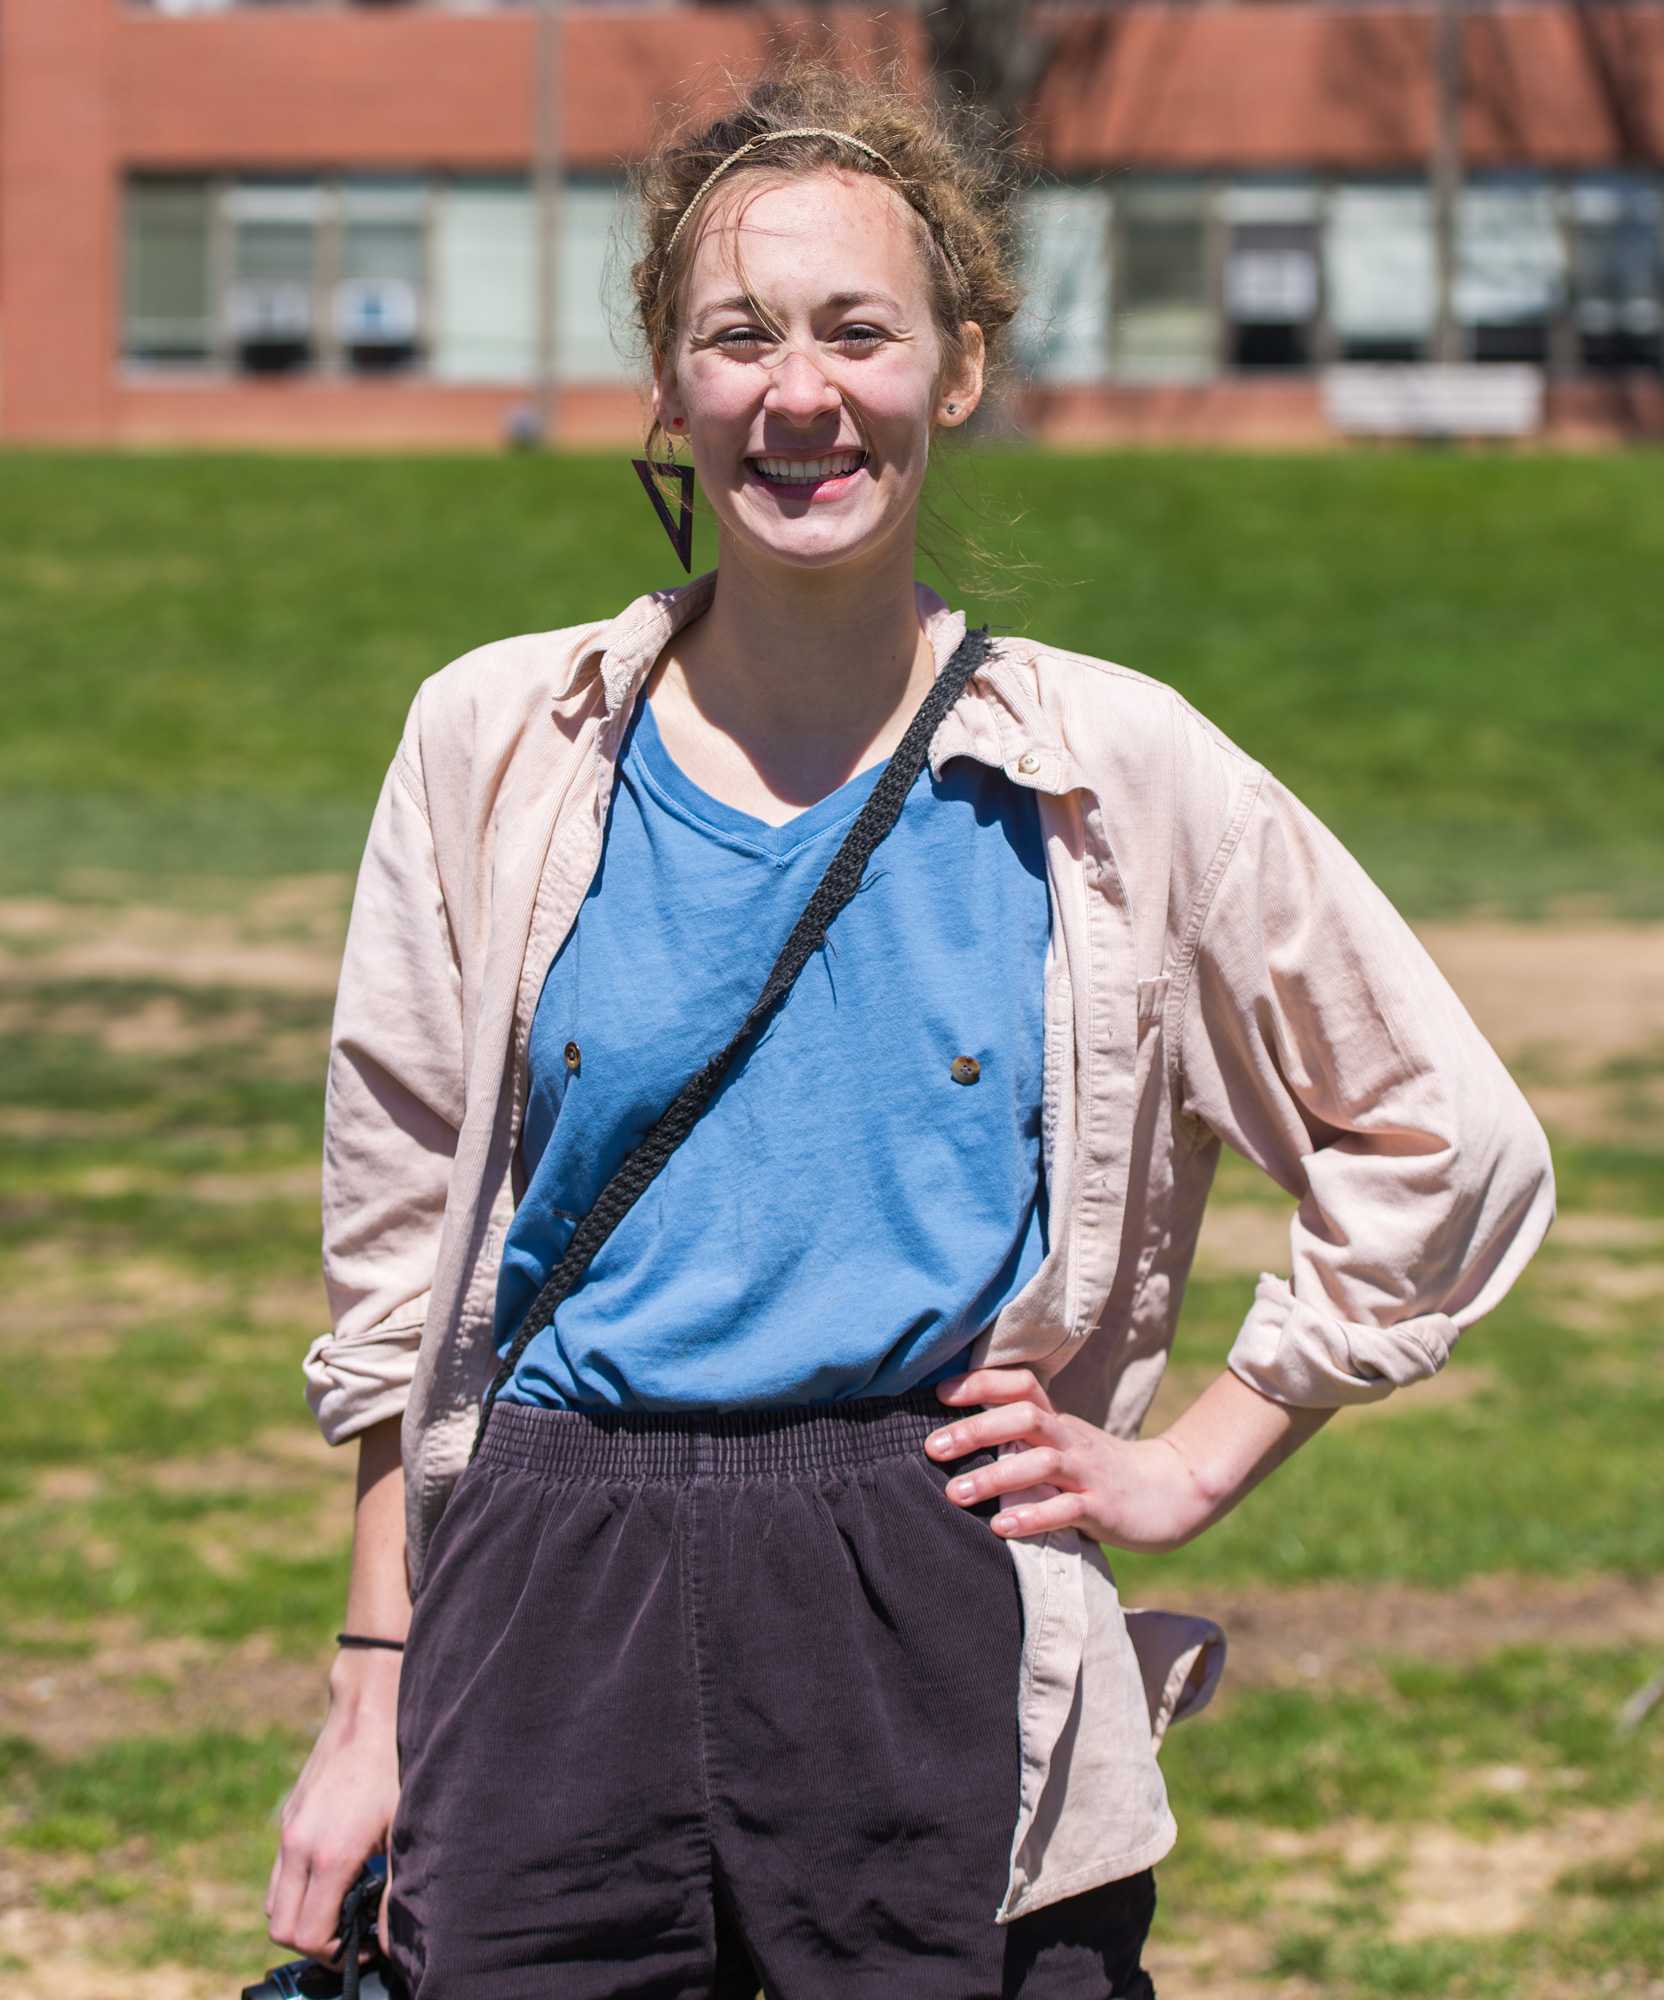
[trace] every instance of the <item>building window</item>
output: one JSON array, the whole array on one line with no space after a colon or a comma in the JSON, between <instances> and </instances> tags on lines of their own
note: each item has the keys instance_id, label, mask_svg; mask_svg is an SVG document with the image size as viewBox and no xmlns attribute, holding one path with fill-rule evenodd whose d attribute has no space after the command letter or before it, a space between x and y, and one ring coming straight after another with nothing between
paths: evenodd
<instances>
[{"instance_id":1,"label":"building window","mask_svg":"<svg viewBox=\"0 0 1664 2000\"><path fill-rule=\"evenodd\" d=\"M123 352L132 359L149 362L202 362L211 356L214 346L214 307L210 268L211 196L206 181L139 181L127 185L123 207L124 286Z\"/></svg>"},{"instance_id":2,"label":"building window","mask_svg":"<svg viewBox=\"0 0 1664 2000\"><path fill-rule=\"evenodd\" d=\"M344 181L341 193L342 271L333 295L333 331L345 366L357 372L387 372L410 366L419 360L424 347L427 292L427 220L430 191L423 180L364 178Z\"/></svg>"},{"instance_id":3,"label":"building window","mask_svg":"<svg viewBox=\"0 0 1664 2000\"><path fill-rule=\"evenodd\" d=\"M1425 356L1434 326L1436 281L1431 199L1426 185L1344 184L1331 192L1323 238L1323 260L1329 319L1340 359L1357 362L1417 361Z\"/></svg>"},{"instance_id":4,"label":"building window","mask_svg":"<svg viewBox=\"0 0 1664 2000\"><path fill-rule=\"evenodd\" d=\"M1013 328L1013 350L1020 368L1035 382L1053 384L1102 382L1107 372L1111 283L1110 245L1111 197L1106 187L1079 184L1031 188L1022 197L1020 231L1023 247L1024 300Z\"/></svg>"},{"instance_id":5,"label":"building window","mask_svg":"<svg viewBox=\"0 0 1664 2000\"><path fill-rule=\"evenodd\" d=\"M411 176L250 176L230 181L132 179L124 196L123 358L133 361L219 362L241 372L370 375L428 372L440 380L511 385L532 382L538 367L540 269L533 192L525 176L463 177L444 183ZM580 174L561 189L555 279L555 365L562 381L608 384L635 375L622 336L629 323L628 265L634 252L616 178Z\"/></svg>"},{"instance_id":6,"label":"building window","mask_svg":"<svg viewBox=\"0 0 1664 2000\"><path fill-rule=\"evenodd\" d=\"M1116 189L1115 210L1117 245L1113 335L1114 366L1118 375L1140 379L1194 379L1214 373L1218 361L1217 321L1209 278L1206 188L1202 182L1124 183Z\"/></svg>"},{"instance_id":7,"label":"building window","mask_svg":"<svg viewBox=\"0 0 1664 2000\"><path fill-rule=\"evenodd\" d=\"M457 382L524 383L535 374L538 335L536 226L532 192L524 178L493 180L481 178L456 182L442 190L436 221L436 303L432 366L437 377Z\"/></svg>"},{"instance_id":8,"label":"building window","mask_svg":"<svg viewBox=\"0 0 1664 2000\"><path fill-rule=\"evenodd\" d=\"M575 175L565 183L561 198L560 251L556 276L556 355L558 376L564 381L597 383L626 378L634 371L627 355L632 302L627 268L640 251L632 232L632 213L619 180L597 175Z\"/></svg>"},{"instance_id":9,"label":"building window","mask_svg":"<svg viewBox=\"0 0 1664 2000\"><path fill-rule=\"evenodd\" d=\"M1555 192L1546 181L1522 179L1471 183L1463 188L1458 208L1457 263L1453 302L1456 319L1467 331L1467 352L1475 361L1526 362L1547 365L1552 324L1563 304L1566 276L1564 243L1557 216Z\"/></svg>"},{"instance_id":10,"label":"building window","mask_svg":"<svg viewBox=\"0 0 1664 2000\"><path fill-rule=\"evenodd\" d=\"M464 177L451 182L439 194L435 222L435 299L432 365L434 374L450 381L512 384L533 381L538 370L540 264L534 191L524 177ZM633 365L618 349L629 313L628 264L633 254L619 180L592 175L571 177L560 190L554 324L556 375L562 381L600 383L631 378Z\"/></svg>"},{"instance_id":11,"label":"building window","mask_svg":"<svg viewBox=\"0 0 1664 2000\"><path fill-rule=\"evenodd\" d=\"M314 360L318 341L317 252L323 192L315 181L272 180L239 182L227 191L226 209L232 236L232 271L225 303L226 331L233 357L240 366L252 373L279 373L306 367Z\"/></svg>"},{"instance_id":12,"label":"building window","mask_svg":"<svg viewBox=\"0 0 1664 2000\"><path fill-rule=\"evenodd\" d=\"M1578 357L1585 368L1601 371L1664 365L1664 190L1639 178L1614 176L1575 181L1569 191L1572 238L1571 296Z\"/></svg>"},{"instance_id":13,"label":"building window","mask_svg":"<svg viewBox=\"0 0 1664 2000\"><path fill-rule=\"evenodd\" d=\"M1314 360L1314 330L1319 308L1319 239L1317 191L1309 181L1238 181L1223 189L1222 202L1226 241L1224 304L1229 364L1241 370L1307 368Z\"/></svg>"}]
</instances>

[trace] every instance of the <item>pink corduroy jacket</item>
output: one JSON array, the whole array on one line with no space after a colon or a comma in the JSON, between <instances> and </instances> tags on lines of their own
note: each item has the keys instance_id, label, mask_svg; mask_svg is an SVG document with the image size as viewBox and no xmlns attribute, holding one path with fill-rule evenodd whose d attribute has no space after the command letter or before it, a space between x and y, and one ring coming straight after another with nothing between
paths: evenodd
<instances>
[{"instance_id":1,"label":"pink corduroy jacket","mask_svg":"<svg viewBox=\"0 0 1664 2000\"><path fill-rule=\"evenodd\" d=\"M1135 1438L1162 1376L1222 1141L1296 1197L1285 1273L1261 1273L1227 1362L1255 1390L1293 1406L1377 1400L1442 1368L1460 1331L1501 1300L1549 1228L1555 1199L1546 1137L1523 1096L1415 935L1340 842L1274 777L1163 683L1108 661L1002 636L932 739L930 768L969 754L1039 794L1053 919L1044 970L1043 1148L1051 1224L1046 1259L975 1341L972 1365L1027 1365L1061 1410ZM712 601L714 570L594 623L487 643L421 683L374 810L348 925L326 1080L322 1249L331 1324L304 1356L307 1399L331 1443L402 1412L409 1580L419 1591L425 1548L466 1458L495 1357L490 1340L504 1233L523 1190L518 1153L529 1027L547 967L575 918L599 860L620 739L647 672L671 635ZM1156 1862L1178 1837L1156 1756L1167 1726L1209 1700L1224 1662L1225 1635L1213 1619L1122 1603L1104 1550L1072 1529L1010 1540L1025 1626L1017 1700L1022 1782L998 1923ZM940 671L967 622L921 583L916 602Z\"/></svg>"}]
</instances>

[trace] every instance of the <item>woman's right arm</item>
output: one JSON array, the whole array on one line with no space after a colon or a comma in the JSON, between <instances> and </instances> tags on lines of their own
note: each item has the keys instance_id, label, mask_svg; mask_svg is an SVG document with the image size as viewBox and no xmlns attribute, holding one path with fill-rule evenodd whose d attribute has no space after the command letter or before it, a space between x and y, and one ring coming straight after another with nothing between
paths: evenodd
<instances>
[{"instance_id":1,"label":"woman's right arm","mask_svg":"<svg viewBox=\"0 0 1664 2000\"><path fill-rule=\"evenodd\" d=\"M271 1939L312 1958L330 1958L339 1947L337 1921L342 1899L369 1853L385 1844L399 1790L395 1727L401 1655L382 1648L340 1648L329 1674L329 1712L315 1745L281 1811L281 1842L268 1884L265 1907ZM409 1626L410 1604L406 1580L400 1419L391 1417L361 1432L353 1544L345 1623L348 1632L402 1640Z\"/></svg>"},{"instance_id":2,"label":"woman's right arm","mask_svg":"<svg viewBox=\"0 0 1664 2000\"><path fill-rule=\"evenodd\" d=\"M311 1344L303 1361L307 1400L329 1445L359 1438L357 1495L345 1630L402 1639L409 1623L401 1431L427 1315L464 1102L461 968L441 878L422 756L424 691L418 691L377 800L358 872L334 1010L325 1090L322 1189L322 1261L331 1327ZM314 1956L329 1950L344 1892L388 1831L398 1793L395 1723L400 1654L380 1649L342 1648L331 1665L328 1717L282 1812L282 1834L265 1906L272 1939Z\"/></svg>"}]
</instances>

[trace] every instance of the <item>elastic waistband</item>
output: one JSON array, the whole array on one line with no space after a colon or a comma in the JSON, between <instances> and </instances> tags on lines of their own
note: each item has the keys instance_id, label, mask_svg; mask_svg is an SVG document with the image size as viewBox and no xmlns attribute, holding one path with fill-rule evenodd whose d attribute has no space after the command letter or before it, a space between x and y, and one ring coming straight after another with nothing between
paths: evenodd
<instances>
[{"instance_id":1,"label":"elastic waistband","mask_svg":"<svg viewBox=\"0 0 1664 2000\"><path fill-rule=\"evenodd\" d=\"M984 1406L943 1404L928 1384L897 1395L756 1408L647 1411L560 1409L500 1400L493 1404L476 1461L549 1475L576 1474L630 1478L661 1478L703 1473L730 1475L807 1472L864 1464L921 1451L924 1439L939 1427Z\"/></svg>"}]
</instances>

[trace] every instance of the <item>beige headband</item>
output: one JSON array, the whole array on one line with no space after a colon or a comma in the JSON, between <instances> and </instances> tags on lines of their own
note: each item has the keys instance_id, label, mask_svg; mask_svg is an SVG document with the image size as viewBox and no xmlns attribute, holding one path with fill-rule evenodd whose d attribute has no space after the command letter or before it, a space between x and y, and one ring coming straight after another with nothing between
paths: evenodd
<instances>
[{"instance_id":1,"label":"beige headband","mask_svg":"<svg viewBox=\"0 0 1664 2000\"><path fill-rule=\"evenodd\" d=\"M820 136L838 140L854 147L878 161L899 181L900 177L887 158L874 147L850 134L829 128L781 128L757 135L728 155L705 179L689 201L671 234L665 252L667 263L685 226L698 209L712 186L733 163L762 145L776 139L804 136ZM925 219L961 286L965 283L963 267L944 237Z\"/></svg>"}]
</instances>

